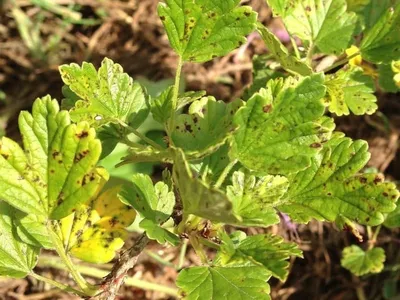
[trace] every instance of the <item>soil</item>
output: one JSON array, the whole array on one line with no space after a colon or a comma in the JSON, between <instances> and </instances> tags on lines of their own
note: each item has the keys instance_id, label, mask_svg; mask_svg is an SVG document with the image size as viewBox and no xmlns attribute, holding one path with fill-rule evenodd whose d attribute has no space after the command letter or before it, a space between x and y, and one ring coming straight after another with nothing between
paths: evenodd
<instances>
[{"instance_id":1,"label":"soil","mask_svg":"<svg viewBox=\"0 0 400 300\"><path fill-rule=\"evenodd\" d=\"M57 66L64 63L89 61L98 66L104 57L108 57L122 65L125 71L135 78L145 78L154 81L173 77L177 59L170 47L160 21L156 14L157 0L75 0L56 0L60 3L79 5L83 18L101 20L97 25L85 25L62 22L60 17L30 5L28 1L16 0L32 21L41 14L42 18L40 29L43 46L56 35L60 40L41 57L33 55L20 36L11 8L11 2L0 1L0 89L6 96L0 107L0 128L5 130L8 136L18 139L17 118L20 109L29 109L34 99L49 94L58 99L62 99L61 89L62 85ZM290 276L284 284L272 279L272 299L280 300L293 299L337 300L356 299L362 289L369 299L383 299L382 290L392 280L397 287L398 272L389 270L378 275L356 278L340 266L341 251L344 247L353 243L364 246L367 241L359 242L350 232L340 231L331 224L313 222L296 227L298 236L297 241L304 252L304 259L292 259ZM400 130L400 103L399 94L387 94L377 91L379 112L373 116L353 116L336 118L339 130L356 139L366 139L369 143L372 157L369 166L385 173L388 179L397 182L400 178L400 161L397 156ZM252 82L251 59L253 55L267 52L262 42L255 37L247 47L223 57L204 64L187 64L184 69L187 90L204 90L219 99L229 101L240 96L247 85ZM0 279L0 299L73 299L75 298L28 277L16 280ZM177 274L176 269L160 264L145 252L130 274L136 278L172 287ZM383 228L376 244L386 249L387 266L399 264L399 229L390 230ZM263 0L241 1L250 5L259 13L259 20L271 27L277 33L282 27L281 22L271 19L271 12ZM119 299L171 299L163 293L124 286ZM179 250L172 248L163 248L151 243L149 250L170 262L179 263ZM37 272L63 282L72 282L67 273L47 268L39 268ZM282 235L289 239L294 239L294 235L279 224L267 230ZM200 264L190 246L186 256L185 266Z\"/></svg>"}]
</instances>

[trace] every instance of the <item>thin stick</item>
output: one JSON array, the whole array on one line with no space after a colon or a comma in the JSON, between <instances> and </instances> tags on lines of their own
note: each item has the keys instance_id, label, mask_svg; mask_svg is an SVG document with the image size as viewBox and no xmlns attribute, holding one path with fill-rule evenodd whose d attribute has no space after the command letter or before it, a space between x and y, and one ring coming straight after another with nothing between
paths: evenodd
<instances>
[{"instance_id":1,"label":"thin stick","mask_svg":"<svg viewBox=\"0 0 400 300\"><path fill-rule=\"evenodd\" d=\"M231 170L237 162L237 160L233 160L227 165L219 177L215 185L215 188L219 188L223 183Z\"/></svg>"},{"instance_id":2,"label":"thin stick","mask_svg":"<svg viewBox=\"0 0 400 300\"><path fill-rule=\"evenodd\" d=\"M69 286L63 284L55 281L51 279L47 278L35 273L28 274L37 279L37 280L42 281L56 287L61 290L66 292L75 294L79 296L86 296L86 294Z\"/></svg>"},{"instance_id":3,"label":"thin stick","mask_svg":"<svg viewBox=\"0 0 400 300\"><path fill-rule=\"evenodd\" d=\"M130 132L134 134L141 139L150 145L159 150L164 150L163 147L158 144L152 140L148 138L137 130L125 123L119 120L118 119L119 124L125 128Z\"/></svg>"},{"instance_id":4,"label":"thin stick","mask_svg":"<svg viewBox=\"0 0 400 300\"><path fill-rule=\"evenodd\" d=\"M168 126L168 133L170 134L173 130L175 122L175 112L176 110L179 93L180 85L181 75L183 64L183 62L182 57L179 57L178 65L177 68L176 73L172 99L172 109L170 118ZM172 139L170 139L170 140L172 144Z\"/></svg>"}]
</instances>

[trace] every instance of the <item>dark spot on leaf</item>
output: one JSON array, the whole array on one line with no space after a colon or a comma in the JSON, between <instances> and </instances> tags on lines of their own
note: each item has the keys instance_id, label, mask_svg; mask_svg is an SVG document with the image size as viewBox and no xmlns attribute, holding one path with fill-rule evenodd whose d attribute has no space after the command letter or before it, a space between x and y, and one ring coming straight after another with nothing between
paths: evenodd
<instances>
[{"instance_id":1,"label":"dark spot on leaf","mask_svg":"<svg viewBox=\"0 0 400 300\"><path fill-rule=\"evenodd\" d=\"M384 192L381 194L385 197L388 197L389 196L388 193Z\"/></svg>"},{"instance_id":2,"label":"dark spot on leaf","mask_svg":"<svg viewBox=\"0 0 400 300\"><path fill-rule=\"evenodd\" d=\"M190 124L185 124L185 130L191 133L193 132L192 128Z\"/></svg>"},{"instance_id":3,"label":"dark spot on leaf","mask_svg":"<svg viewBox=\"0 0 400 300\"><path fill-rule=\"evenodd\" d=\"M360 177L359 181L361 182L359 183L365 184L367 182L367 178L363 177Z\"/></svg>"},{"instance_id":4,"label":"dark spot on leaf","mask_svg":"<svg viewBox=\"0 0 400 300\"><path fill-rule=\"evenodd\" d=\"M165 21L165 16L160 16L160 19L163 21Z\"/></svg>"},{"instance_id":5,"label":"dark spot on leaf","mask_svg":"<svg viewBox=\"0 0 400 300\"><path fill-rule=\"evenodd\" d=\"M383 181L383 180L382 176L378 175L376 175L373 182L375 183L373 184L377 184Z\"/></svg>"},{"instance_id":6,"label":"dark spot on leaf","mask_svg":"<svg viewBox=\"0 0 400 300\"><path fill-rule=\"evenodd\" d=\"M76 134L76 135L79 139L83 138L88 137L89 133L87 131L83 131L80 133Z\"/></svg>"},{"instance_id":7,"label":"dark spot on leaf","mask_svg":"<svg viewBox=\"0 0 400 300\"><path fill-rule=\"evenodd\" d=\"M269 113L272 109L272 105L270 104L266 104L268 105L263 106L263 112L265 113Z\"/></svg>"},{"instance_id":8,"label":"dark spot on leaf","mask_svg":"<svg viewBox=\"0 0 400 300\"><path fill-rule=\"evenodd\" d=\"M245 13L244 11L244 15L247 17L248 17L252 14L251 13L246 11Z\"/></svg>"},{"instance_id":9,"label":"dark spot on leaf","mask_svg":"<svg viewBox=\"0 0 400 300\"><path fill-rule=\"evenodd\" d=\"M316 149L317 148L321 148L322 147L321 143L313 143L309 146L312 148Z\"/></svg>"},{"instance_id":10,"label":"dark spot on leaf","mask_svg":"<svg viewBox=\"0 0 400 300\"><path fill-rule=\"evenodd\" d=\"M7 160L9 157L9 155L5 154L0 154L4 157L3 158Z\"/></svg>"}]
</instances>

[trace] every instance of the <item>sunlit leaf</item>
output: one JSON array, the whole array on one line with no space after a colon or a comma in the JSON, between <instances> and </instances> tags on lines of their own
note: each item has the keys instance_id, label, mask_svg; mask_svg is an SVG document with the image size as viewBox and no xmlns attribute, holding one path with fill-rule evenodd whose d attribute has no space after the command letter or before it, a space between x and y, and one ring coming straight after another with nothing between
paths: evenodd
<instances>
[{"instance_id":1,"label":"sunlit leaf","mask_svg":"<svg viewBox=\"0 0 400 300\"><path fill-rule=\"evenodd\" d=\"M0 198L27 214L34 214L38 216L59 219L68 215L78 206L88 201L95 192L101 178L95 166L99 158L101 151L100 141L96 139L94 130L85 122L71 124L67 111L60 111L57 102L49 97L45 97L35 101L31 114L27 112L21 112L19 119L19 125L23 140L24 152L16 142L4 137L0 143L0 167L3 171L0 175Z\"/></svg>"},{"instance_id":2,"label":"sunlit leaf","mask_svg":"<svg viewBox=\"0 0 400 300\"><path fill-rule=\"evenodd\" d=\"M187 0L183 1L167 0L163 3L160 3L158 7L158 13L165 27L172 48L181 56L184 61L204 62L218 56L223 56L246 42L245 36L250 33L255 29L256 15L249 6L242 6L238 7L240 0L215 1L211 0Z\"/></svg>"}]
</instances>

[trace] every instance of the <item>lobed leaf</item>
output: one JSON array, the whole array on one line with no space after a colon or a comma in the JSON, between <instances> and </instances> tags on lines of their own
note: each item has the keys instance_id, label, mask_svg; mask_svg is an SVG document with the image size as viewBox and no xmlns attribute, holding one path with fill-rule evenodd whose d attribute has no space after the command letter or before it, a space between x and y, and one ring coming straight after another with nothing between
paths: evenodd
<instances>
[{"instance_id":1,"label":"lobed leaf","mask_svg":"<svg viewBox=\"0 0 400 300\"><path fill-rule=\"evenodd\" d=\"M139 127L147 117L149 109L146 97L139 83L135 82L128 74L124 73L122 67L106 57L102 62L101 66L97 72L93 64L84 62L81 68L78 64L62 65L60 68L61 77L65 84L80 98L70 112L71 118L76 122L83 120L90 122L93 125L102 125L110 122L117 123L120 121L128 123L135 128Z\"/></svg>"},{"instance_id":2,"label":"lobed leaf","mask_svg":"<svg viewBox=\"0 0 400 300\"><path fill-rule=\"evenodd\" d=\"M388 214L385 219L384 225L387 227L392 228L400 227L400 206L398 202L397 204L396 209Z\"/></svg>"},{"instance_id":3,"label":"lobed leaf","mask_svg":"<svg viewBox=\"0 0 400 300\"><path fill-rule=\"evenodd\" d=\"M302 252L295 243L285 243L283 238L269 234L260 234L252 236L244 237L235 240L231 240L226 236L222 238L223 243L216 259L223 266L237 265L241 264L246 265L261 266L273 276L283 281L285 281L289 273L288 269L290 264L287 260L292 256L302 257Z\"/></svg>"},{"instance_id":4,"label":"lobed leaf","mask_svg":"<svg viewBox=\"0 0 400 300\"><path fill-rule=\"evenodd\" d=\"M132 178L132 183L134 184L124 186L120 194L123 199L134 207L139 212L143 219L139 225L143 228L150 239L156 240L161 244L168 242L173 245L179 244L179 238L173 233L161 227L161 225L169 219L173 211L175 204L175 197L173 192L169 190L168 186L162 182L158 182L155 186L148 175L136 174Z\"/></svg>"},{"instance_id":5,"label":"lobed leaf","mask_svg":"<svg viewBox=\"0 0 400 300\"><path fill-rule=\"evenodd\" d=\"M398 4L386 10L385 12L374 25L371 29L366 32L360 46L362 58L374 63L389 63L393 60L400 60L400 37L399 33L400 21L400 2Z\"/></svg>"},{"instance_id":6,"label":"lobed leaf","mask_svg":"<svg viewBox=\"0 0 400 300\"><path fill-rule=\"evenodd\" d=\"M211 267L204 266L200 267L194 267L182 270L179 274L176 283L180 290L181 297L186 300L199 299L205 300L220 299L245 299L270 300L270 287L266 281L270 278L270 273L261 267L253 266L231 266L227 267L209 266Z\"/></svg>"},{"instance_id":7,"label":"lobed leaf","mask_svg":"<svg viewBox=\"0 0 400 300\"><path fill-rule=\"evenodd\" d=\"M280 204L282 196L286 193L288 186L288 181L285 177L268 175L257 179L255 176L243 173L239 170L232 175L232 185L227 187L227 196L232 202L234 213L242 219L238 224L243 226L258 226L267 227L279 222L279 218L274 208L276 206Z\"/></svg>"},{"instance_id":8,"label":"lobed leaf","mask_svg":"<svg viewBox=\"0 0 400 300\"><path fill-rule=\"evenodd\" d=\"M381 272L384 266L385 256L385 250L379 247L375 248L366 251L355 245L347 247L343 250L343 256L341 260L341 265L352 273L357 276L361 276L370 273L377 273Z\"/></svg>"},{"instance_id":9,"label":"lobed leaf","mask_svg":"<svg viewBox=\"0 0 400 300\"><path fill-rule=\"evenodd\" d=\"M25 151L21 149L18 144L7 138L3 138L0 143L0 167L3 171L0 177L1 181L0 188L0 197L14 207L28 214L33 214L43 218L60 219L70 214L74 208L87 201L95 192L101 178L99 171L95 167L101 152L100 142L95 137L95 131L85 122L71 125L68 113L64 111L60 112L57 102L49 97L45 97L35 101L31 114L27 112L21 112L19 119L19 125L23 140Z\"/></svg>"},{"instance_id":10,"label":"lobed leaf","mask_svg":"<svg viewBox=\"0 0 400 300\"><path fill-rule=\"evenodd\" d=\"M5 276L15 278L22 278L28 275L36 265L39 252L39 248L34 246L29 245L21 241L17 235L15 235L16 228L14 222L14 216L15 210L4 202L0 202L0 276Z\"/></svg>"},{"instance_id":11,"label":"lobed leaf","mask_svg":"<svg viewBox=\"0 0 400 300\"><path fill-rule=\"evenodd\" d=\"M369 160L370 155L367 151L367 142L360 140L354 141L337 132L332 139L324 145L323 150L312 159L311 167L289 177L290 186L284 199L288 199L287 203L279 208L297 222L308 222L312 217L321 220L333 221L340 216L359 223L373 226L384 222L384 214L394 210L396 201L400 195L393 183L383 182L383 176L379 174L356 174Z\"/></svg>"},{"instance_id":12,"label":"lobed leaf","mask_svg":"<svg viewBox=\"0 0 400 300\"><path fill-rule=\"evenodd\" d=\"M234 134L234 140L231 152L231 156L238 159L245 167L256 172L260 175L277 174L286 175L300 171L310 166L312 157L321 150L323 143L330 138L334 125L333 120L324 116L324 106L321 100L325 93L325 88L323 84L323 77L320 73L297 81L289 77L284 83L278 80L269 82L267 87L254 95L235 115L235 123L240 127Z\"/></svg>"},{"instance_id":13,"label":"lobed leaf","mask_svg":"<svg viewBox=\"0 0 400 300\"><path fill-rule=\"evenodd\" d=\"M60 221L61 237L67 252L76 257L84 261L94 263L109 263L115 256L116 251L122 247L127 234L125 228L132 224L137 213L129 206L121 202L118 198L118 194L122 186L115 186L94 197L87 205L83 205L77 209L74 213Z\"/></svg>"},{"instance_id":14,"label":"lobed leaf","mask_svg":"<svg viewBox=\"0 0 400 300\"><path fill-rule=\"evenodd\" d=\"M184 61L203 62L208 61L217 56L223 56L246 42L245 36L255 30L256 14L249 6L242 6L238 7L240 0L217 1L209 0L186 0L182 1L166 0L165 3L160 3L158 7L158 13L165 27L171 46L181 57Z\"/></svg>"},{"instance_id":15,"label":"lobed leaf","mask_svg":"<svg viewBox=\"0 0 400 300\"><path fill-rule=\"evenodd\" d=\"M194 156L202 156L206 153L210 153L214 151L223 144L224 144L228 137L230 132L234 131L236 125L233 124L233 116L242 105L242 101L239 100L226 104L222 101L217 101L212 97L204 97L197 101L193 102L189 108L189 113L180 115L176 119L175 125L176 127L172 133L171 138L175 146L183 149L188 154Z\"/></svg>"},{"instance_id":16,"label":"lobed leaf","mask_svg":"<svg viewBox=\"0 0 400 300\"><path fill-rule=\"evenodd\" d=\"M281 16L290 34L298 36L301 39L309 42L312 46L316 46L321 52L329 54L340 54L351 44L353 34L356 28L357 20L355 13L347 11L347 5L346 0L300 0L291 2L280 0L267 0L274 12Z\"/></svg>"},{"instance_id":17,"label":"lobed leaf","mask_svg":"<svg viewBox=\"0 0 400 300\"><path fill-rule=\"evenodd\" d=\"M363 74L363 69L356 67L352 67L348 69L342 69L334 74L327 76L325 83L327 91L324 101L329 108L329 111L339 116L345 115L349 115L350 111L356 115L361 115L366 114L371 115L376 111L378 107L376 103L377 99L374 94L375 88L374 82L372 78Z\"/></svg>"}]
</instances>

